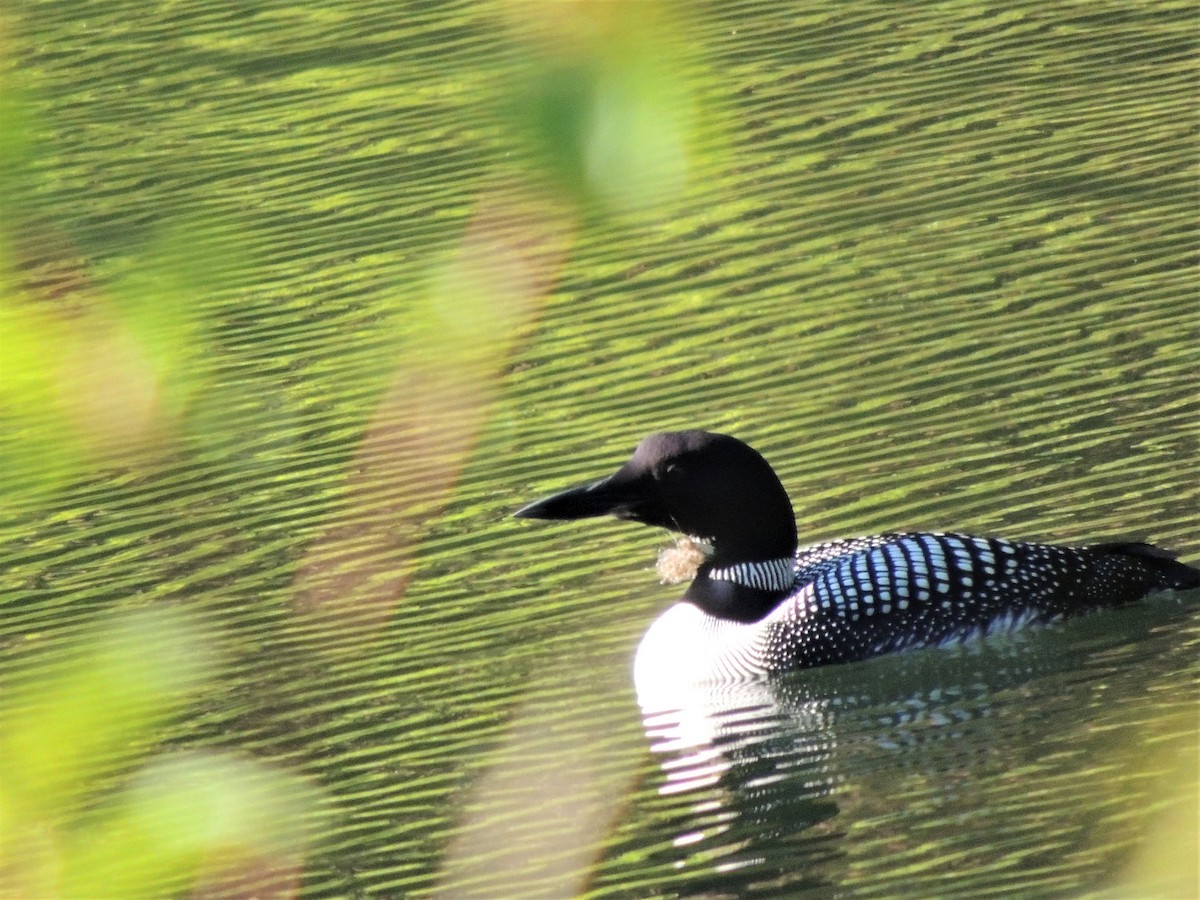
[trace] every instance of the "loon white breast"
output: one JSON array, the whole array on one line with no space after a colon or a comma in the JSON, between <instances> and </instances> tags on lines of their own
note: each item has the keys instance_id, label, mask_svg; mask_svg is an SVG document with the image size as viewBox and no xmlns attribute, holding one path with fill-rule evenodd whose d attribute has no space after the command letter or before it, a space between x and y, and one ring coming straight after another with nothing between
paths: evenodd
<instances>
[{"instance_id":1,"label":"loon white breast","mask_svg":"<svg viewBox=\"0 0 1200 900\"><path fill-rule=\"evenodd\" d=\"M652 434L641 442L630 459L611 476L549 496L517 510L516 517L565 520L610 515L702 538L710 549L680 601L656 620L643 638L634 665L638 689L662 677L691 682L722 682L802 668L854 661L911 648L947 645L976 636L1057 620L1094 608L1122 605L1157 591L1200 587L1200 570L1176 561L1175 554L1147 544L1114 542L1074 547L932 532L894 533L828 542L800 548L791 501L774 471L758 452L731 436L694 430Z\"/></svg>"}]
</instances>

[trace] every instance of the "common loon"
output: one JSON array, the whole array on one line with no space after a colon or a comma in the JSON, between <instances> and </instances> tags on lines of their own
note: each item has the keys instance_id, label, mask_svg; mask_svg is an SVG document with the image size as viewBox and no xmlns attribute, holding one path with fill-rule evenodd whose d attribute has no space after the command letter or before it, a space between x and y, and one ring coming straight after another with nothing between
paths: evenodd
<instances>
[{"instance_id":1,"label":"common loon","mask_svg":"<svg viewBox=\"0 0 1200 900\"><path fill-rule=\"evenodd\" d=\"M1175 554L1144 543L1109 543L1071 547L935 532L889 533L800 547L791 501L773 469L759 453L733 436L690 430L652 434L641 441L630 459L612 476L557 493L519 509L515 517L568 520L608 514L702 539L711 549L680 601L663 613L648 630L637 650L634 676L638 687L667 678L691 683L735 680L801 668L848 662L911 648L948 645L977 636L1058 620L1090 609L1125 604L1156 591L1200 587L1200 570L1176 561Z\"/></svg>"}]
</instances>

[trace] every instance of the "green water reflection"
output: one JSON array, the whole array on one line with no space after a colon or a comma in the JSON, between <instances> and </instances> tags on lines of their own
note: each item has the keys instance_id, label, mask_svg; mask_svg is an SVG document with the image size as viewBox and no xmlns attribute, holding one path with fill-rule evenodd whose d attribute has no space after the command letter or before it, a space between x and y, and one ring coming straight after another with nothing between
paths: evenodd
<instances>
[{"instance_id":1,"label":"green water reflection","mask_svg":"<svg viewBox=\"0 0 1200 900\"><path fill-rule=\"evenodd\" d=\"M1006 891L1055 897L1124 884L1177 887L1191 877L1184 848L1164 861L1148 855L1149 835L1195 835L1170 799L1195 797L1196 616L1187 609L1136 611L1038 640L1069 666L996 680L1020 661L986 659L915 727L901 720L907 696L834 717L834 732L786 704L763 718L770 759L782 764L779 793L751 796L727 781L707 794L673 793L633 701L628 664L640 632L674 594L649 572L659 537L612 522L577 530L530 530L506 517L522 501L611 468L647 431L698 426L738 433L776 463L808 539L915 526L1071 541L1139 536L1200 558L1200 319L1195 262L1194 11L1189 3L945 5L893 10L873 4L740 3L637 19L667 62L635 107L601 170L646 153L667 162L660 178L592 187L585 148L546 158L505 116L499 97L548 90L536 67L598 50L569 28L606 35L621 7L563 26L551 4L15 4L0 14L6 83L4 140L3 365L0 681L135 607L184 606L219 637L225 664L180 720L154 724L149 743L192 751L236 751L320 785L330 799L298 883L309 895L684 895ZM805 688L818 710L892 676L870 668ZM835 787L811 789L821 756L796 736L837 743ZM97 804L129 783L136 763L125 759L95 787ZM550 150L587 128L551 115ZM597 62L570 71L616 95ZM905 745L924 726L953 740ZM654 143L656 117L675 138Z\"/></svg>"}]
</instances>

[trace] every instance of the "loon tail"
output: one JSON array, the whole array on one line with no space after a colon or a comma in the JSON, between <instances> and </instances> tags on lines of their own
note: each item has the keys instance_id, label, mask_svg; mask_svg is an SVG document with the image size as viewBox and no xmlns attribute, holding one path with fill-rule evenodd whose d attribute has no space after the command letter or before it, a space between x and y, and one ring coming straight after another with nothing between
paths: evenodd
<instances>
[{"instance_id":1,"label":"loon tail","mask_svg":"<svg viewBox=\"0 0 1200 900\"><path fill-rule=\"evenodd\" d=\"M1186 590L1200 587L1200 569L1178 561L1177 553L1148 544L1139 542L1110 542L1090 546L1091 550L1101 555L1109 554L1126 557L1139 564L1150 578L1149 590Z\"/></svg>"}]
</instances>

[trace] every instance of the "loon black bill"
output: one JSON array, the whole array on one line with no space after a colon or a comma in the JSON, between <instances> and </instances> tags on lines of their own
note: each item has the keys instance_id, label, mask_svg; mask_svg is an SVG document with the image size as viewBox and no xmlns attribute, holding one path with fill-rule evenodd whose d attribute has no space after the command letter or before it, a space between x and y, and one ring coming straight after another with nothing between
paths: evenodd
<instances>
[{"instance_id":1,"label":"loon black bill","mask_svg":"<svg viewBox=\"0 0 1200 900\"><path fill-rule=\"evenodd\" d=\"M564 490L526 505L514 513L514 517L553 520L570 520L608 515L624 518L636 517L637 508L644 502L644 494L636 480L622 478L619 472L610 477Z\"/></svg>"}]
</instances>

